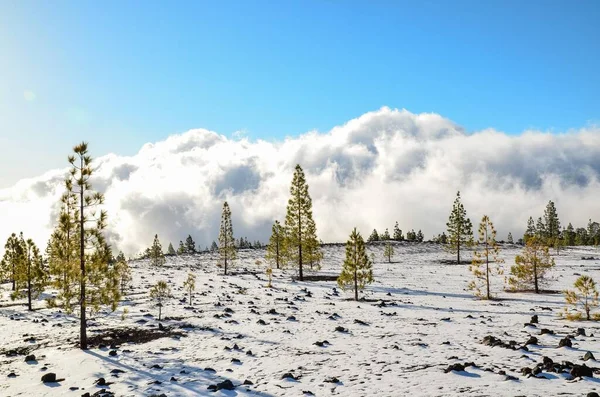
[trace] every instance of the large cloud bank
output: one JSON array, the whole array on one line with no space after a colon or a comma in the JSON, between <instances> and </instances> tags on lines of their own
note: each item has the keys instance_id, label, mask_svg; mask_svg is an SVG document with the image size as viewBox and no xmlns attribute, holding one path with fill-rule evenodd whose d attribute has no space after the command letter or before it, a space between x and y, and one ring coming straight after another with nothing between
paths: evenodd
<instances>
[{"instance_id":1,"label":"large cloud bank","mask_svg":"<svg viewBox=\"0 0 600 397\"><path fill-rule=\"evenodd\" d=\"M491 129L467 135L460 126L437 114L413 114L408 111L384 108L365 114L325 133L311 132L281 142L253 141L245 139L230 139L211 131L198 129L171 136L164 141L145 144L135 156L127 157L110 154L97 158L94 187L105 193L111 244L129 254L138 253L151 243L153 235L157 232L165 248L171 241L175 246L189 234L203 247L217 238L222 202L227 199L232 209L235 235L267 241L274 219L283 220L294 168L298 162L307 174L319 236L324 241L344 241L354 225L367 236L374 229L392 228L397 219L402 230L422 229L427 239L443 231L456 191L460 189L467 212L475 225L485 213L495 222L501 239L510 231L516 236L522 234L528 216L541 216L548 200L555 201L562 221L585 226L589 217L600 217L600 129L596 127L557 134L528 131L514 137ZM0 191L0 240L20 229L44 246L56 219L58 198L62 194L65 169L48 172L38 178L23 180L11 188Z\"/></svg>"}]
</instances>

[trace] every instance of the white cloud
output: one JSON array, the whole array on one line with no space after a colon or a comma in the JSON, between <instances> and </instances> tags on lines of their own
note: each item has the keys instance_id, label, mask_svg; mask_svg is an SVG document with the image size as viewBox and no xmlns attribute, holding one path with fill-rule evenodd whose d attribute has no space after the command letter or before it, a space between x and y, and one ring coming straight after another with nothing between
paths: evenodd
<instances>
[{"instance_id":1,"label":"white cloud","mask_svg":"<svg viewBox=\"0 0 600 397\"><path fill-rule=\"evenodd\" d=\"M495 222L501 239L511 230L515 237L521 234L529 216L541 216L548 200L555 200L562 222L583 225L600 211L600 129L593 127L556 135L532 131L513 137L491 129L468 135L460 126L436 114L413 114L407 111L384 108L365 114L326 133L311 132L279 142L251 141L247 138L229 139L214 132L199 129L172 136L163 141L145 144L135 156L123 157L111 154L98 158L94 186L105 192L111 243L128 253L137 253L151 243L156 232L165 246L171 241L175 245L189 234L203 246L216 239L222 201L228 200L232 209L235 235L267 241L273 220L283 220L294 166L300 162L307 175L319 237L326 241L344 241L354 225L367 236L373 228L391 228L397 219L402 229L422 229L427 238L444 230L455 193L460 189L467 211L475 225L485 213ZM12 232L22 230L41 244L46 242L56 215L55 205L61 193L63 170L54 170L34 179L23 180L11 188L0 191L0 240Z\"/></svg>"}]
</instances>

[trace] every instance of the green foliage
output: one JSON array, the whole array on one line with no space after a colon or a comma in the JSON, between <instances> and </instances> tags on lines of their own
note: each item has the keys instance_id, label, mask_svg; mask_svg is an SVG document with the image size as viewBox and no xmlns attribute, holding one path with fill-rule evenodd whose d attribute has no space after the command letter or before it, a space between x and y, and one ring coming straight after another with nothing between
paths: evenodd
<instances>
[{"instance_id":1,"label":"green foliage","mask_svg":"<svg viewBox=\"0 0 600 397\"><path fill-rule=\"evenodd\" d=\"M284 267L287 256L285 244L285 228L276 220L272 227L272 233L268 243L265 258L269 263L275 264L277 269Z\"/></svg>"},{"instance_id":2,"label":"green foliage","mask_svg":"<svg viewBox=\"0 0 600 397\"><path fill-rule=\"evenodd\" d=\"M492 298L490 290L490 274L494 273L499 275L502 274L502 268L498 265L504 261L499 258L499 247L496 241L496 231L493 224L487 215L484 215L480 223L478 231L478 243L482 250L475 250L469 270L473 273L474 279L469 283L468 288L473 291L477 297L488 299ZM491 261L496 264L495 269L490 268Z\"/></svg>"},{"instance_id":3,"label":"green foliage","mask_svg":"<svg viewBox=\"0 0 600 397\"><path fill-rule=\"evenodd\" d=\"M167 250L167 254L171 256L176 256L177 254L177 253L174 248L172 244L173 243L169 243L168 249Z\"/></svg>"},{"instance_id":4,"label":"green foliage","mask_svg":"<svg viewBox=\"0 0 600 397\"><path fill-rule=\"evenodd\" d=\"M423 242L424 240L424 236L421 230L419 230L415 236L416 241L419 242Z\"/></svg>"},{"instance_id":5,"label":"green foliage","mask_svg":"<svg viewBox=\"0 0 600 397\"><path fill-rule=\"evenodd\" d=\"M392 256L394 255L394 250L392 244L389 242L388 241L385 245L384 250L384 257L386 257L388 261L388 263L391 263Z\"/></svg>"},{"instance_id":6,"label":"green foliage","mask_svg":"<svg viewBox=\"0 0 600 397\"><path fill-rule=\"evenodd\" d=\"M186 253L191 254L193 254L197 252L196 249L196 244L191 236L192 235L188 235L187 239L186 237L185 247Z\"/></svg>"},{"instance_id":7,"label":"green foliage","mask_svg":"<svg viewBox=\"0 0 600 397\"><path fill-rule=\"evenodd\" d=\"M224 201L221 219L219 238L219 246L218 248L221 260L224 267L224 274L227 275L228 264L232 264L233 260L235 260L237 256L237 252L235 244L235 240L233 234L233 230L231 216L231 212L228 203Z\"/></svg>"},{"instance_id":8,"label":"green foliage","mask_svg":"<svg viewBox=\"0 0 600 397\"><path fill-rule=\"evenodd\" d=\"M124 255L121 251L116 259L116 263L115 265L118 276L119 277L120 293L123 296L127 287L132 279L132 275L131 270L126 259Z\"/></svg>"},{"instance_id":9,"label":"green foliage","mask_svg":"<svg viewBox=\"0 0 600 397\"><path fill-rule=\"evenodd\" d=\"M13 233L9 238L5 247L6 251L2 262L7 264L8 271L15 285L15 289L11 295L11 300L27 298L27 302L28 310L32 311L32 300L38 298L47 284L47 275L40 252L34 242L30 239L25 240L21 232L18 237Z\"/></svg>"},{"instance_id":10,"label":"green foliage","mask_svg":"<svg viewBox=\"0 0 600 397\"><path fill-rule=\"evenodd\" d=\"M548 247L539 239L535 237L530 237L525 246L521 255L517 255L515 259L515 264L511 268L511 275L508 279L508 283L511 288L517 290L529 290L534 289L535 293L539 293L541 285L546 282L546 274L555 264L554 259L550 256Z\"/></svg>"},{"instance_id":11,"label":"green foliage","mask_svg":"<svg viewBox=\"0 0 600 397\"><path fill-rule=\"evenodd\" d=\"M559 218L556 209L555 204L550 200L548 203L544 212L544 237L548 246L552 246L557 248L557 253L560 246L559 242L561 231Z\"/></svg>"},{"instance_id":12,"label":"green foliage","mask_svg":"<svg viewBox=\"0 0 600 397\"><path fill-rule=\"evenodd\" d=\"M157 234L156 234L153 241L152 245L148 251L148 257L150 260L151 265L156 266L163 266L166 262L164 254L162 250L162 246L160 242Z\"/></svg>"},{"instance_id":13,"label":"green foliage","mask_svg":"<svg viewBox=\"0 0 600 397\"><path fill-rule=\"evenodd\" d=\"M96 211L98 207L104 203L104 195L94 191L90 181L94 172L92 165L92 158L88 153L88 145L84 142L72 148L74 153L67 158L72 167L65 181L66 192L61 199L61 213L49 249L53 263L50 267L59 284L59 295L68 309L72 309L74 303L79 305L80 313L80 348L87 350L86 314L89 306L92 313L98 311L101 306L107 306L114 310L120 300L118 275L111 263L112 256L103 234L107 220L107 215L105 210ZM77 297L73 303L73 297ZM75 285L71 284L75 280Z\"/></svg>"},{"instance_id":14,"label":"green foliage","mask_svg":"<svg viewBox=\"0 0 600 397\"><path fill-rule=\"evenodd\" d=\"M364 241L359 232L354 228L346 245L346 257L342 267L342 271L337 280L338 285L344 290L350 289L354 289L355 300L358 300L358 291L364 289L366 285L373 282L373 273L372 264L367 255Z\"/></svg>"},{"instance_id":15,"label":"green foliage","mask_svg":"<svg viewBox=\"0 0 600 397\"><path fill-rule=\"evenodd\" d=\"M512 244L514 244L513 236L512 236L511 232L509 232L507 238L507 243Z\"/></svg>"},{"instance_id":16,"label":"green foliage","mask_svg":"<svg viewBox=\"0 0 600 397\"><path fill-rule=\"evenodd\" d=\"M523 238L525 244L527 243L528 239L529 239L536 236L537 232L533 218L530 216L527 223L527 228Z\"/></svg>"},{"instance_id":17,"label":"green foliage","mask_svg":"<svg viewBox=\"0 0 600 397\"><path fill-rule=\"evenodd\" d=\"M293 264L298 268L299 274L299 279L303 281L303 274L304 264L316 265L318 267L322 255L316 233L316 226L313 219L312 212L312 201L309 194L304 173L300 165L296 165L294 174L290 189L290 199L288 200L287 211L285 221L286 238L284 244L287 250L288 258L288 262Z\"/></svg>"},{"instance_id":18,"label":"green foliage","mask_svg":"<svg viewBox=\"0 0 600 397\"><path fill-rule=\"evenodd\" d=\"M575 291L571 290L565 290L565 299L568 306L572 306L576 312L575 316L565 308L565 316L569 319L578 319L583 317L582 313L578 311L580 306L585 316L585 320L597 319L598 316L591 315L591 311L599 305L599 294L594 280L590 277L586 275L582 275L574 282Z\"/></svg>"},{"instance_id":19,"label":"green foliage","mask_svg":"<svg viewBox=\"0 0 600 397\"><path fill-rule=\"evenodd\" d=\"M4 257L0 263L0 280L8 279L12 285L12 292L23 287L17 284L17 276L18 270L22 265L25 260L25 256L22 234L18 236L13 232L6 241Z\"/></svg>"},{"instance_id":20,"label":"green foliage","mask_svg":"<svg viewBox=\"0 0 600 397\"><path fill-rule=\"evenodd\" d=\"M473 246L473 238L472 225L470 220L467 216L466 211L461 201L460 192L458 192L454 202L452 210L447 223L448 239L447 237L448 243L447 247L448 251L457 255L457 264L460 264L460 257L461 249L467 248Z\"/></svg>"},{"instance_id":21,"label":"green foliage","mask_svg":"<svg viewBox=\"0 0 600 397\"><path fill-rule=\"evenodd\" d=\"M214 240L211 245L210 250L212 252L217 251L219 247L218 246L216 242Z\"/></svg>"},{"instance_id":22,"label":"green foliage","mask_svg":"<svg viewBox=\"0 0 600 397\"><path fill-rule=\"evenodd\" d=\"M376 229L375 228L369 237L367 241L370 242L376 242L380 240L379 234L378 233Z\"/></svg>"},{"instance_id":23,"label":"green foliage","mask_svg":"<svg viewBox=\"0 0 600 397\"><path fill-rule=\"evenodd\" d=\"M163 280L159 280L155 285L150 288L149 294L151 299L157 302L157 306L159 309L159 316L158 320L161 321L162 310L163 304L167 299L171 297L171 291L167 284L167 282Z\"/></svg>"},{"instance_id":24,"label":"green foliage","mask_svg":"<svg viewBox=\"0 0 600 397\"><path fill-rule=\"evenodd\" d=\"M192 294L196 287L195 281L196 279L195 275L191 273L189 273L187 278L184 282L183 286L184 290L188 291L189 295L189 304L192 305Z\"/></svg>"},{"instance_id":25,"label":"green foliage","mask_svg":"<svg viewBox=\"0 0 600 397\"><path fill-rule=\"evenodd\" d=\"M417 235L414 230L415 229L411 229L411 231L408 231L406 234L406 240L412 242L416 241L417 239Z\"/></svg>"},{"instance_id":26,"label":"green foliage","mask_svg":"<svg viewBox=\"0 0 600 397\"><path fill-rule=\"evenodd\" d=\"M404 237L401 229L399 228L398 223L399 222L396 222L394 227L393 234L393 240L398 241L403 241L404 239Z\"/></svg>"}]
</instances>

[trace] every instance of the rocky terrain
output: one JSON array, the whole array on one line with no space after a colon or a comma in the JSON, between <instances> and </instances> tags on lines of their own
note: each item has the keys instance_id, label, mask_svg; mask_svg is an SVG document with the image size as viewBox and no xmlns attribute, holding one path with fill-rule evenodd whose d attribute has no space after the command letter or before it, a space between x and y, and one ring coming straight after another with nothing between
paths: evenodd
<instances>
[{"instance_id":1,"label":"rocky terrain","mask_svg":"<svg viewBox=\"0 0 600 397\"><path fill-rule=\"evenodd\" d=\"M232 275L223 276L213 253L168 258L165 267L152 268L146 260L131 262L134 275L132 286L117 312L96 314L89 322L90 350L84 352L78 349L78 320L56 309L46 309L43 300L37 301L35 312L28 313L22 303L9 300L8 285L3 285L0 313L0 396L195 396L199 395L226 396L428 396L481 395L532 396L565 395L581 396L600 391L600 326L593 322L569 322L558 317L565 301L561 293L510 293L503 291L503 276L494 277L492 285L497 301L477 301L466 288L471 276L466 265L447 264L450 255L434 244L397 244L392 264L383 262L383 247L370 245L369 251L375 253L375 282L367 288L360 303L352 300L352 293L340 291L334 281L293 281L294 271L274 270L273 288L267 288L263 250L242 250ZM557 258L548 290L560 291L571 286L579 274L599 275L600 262L596 251L585 248L564 250ZM159 323L157 306L148 297L149 286L161 279L167 280L174 296L162 307L163 319ZM344 255L344 245L326 246L321 276L333 276L339 271ZM190 270L198 277L191 305L182 285ZM519 251L517 246L502 247L507 269Z\"/></svg>"}]
</instances>

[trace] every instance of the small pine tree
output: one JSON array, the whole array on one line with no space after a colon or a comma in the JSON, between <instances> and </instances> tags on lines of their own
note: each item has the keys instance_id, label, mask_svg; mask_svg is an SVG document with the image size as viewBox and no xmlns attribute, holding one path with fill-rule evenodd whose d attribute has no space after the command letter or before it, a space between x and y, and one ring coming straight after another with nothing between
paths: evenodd
<instances>
[{"instance_id":1,"label":"small pine tree","mask_svg":"<svg viewBox=\"0 0 600 397\"><path fill-rule=\"evenodd\" d=\"M539 217L536 222L536 232L535 237L542 243L546 245L547 234L546 230L545 225L541 217Z\"/></svg>"},{"instance_id":2,"label":"small pine tree","mask_svg":"<svg viewBox=\"0 0 600 397\"><path fill-rule=\"evenodd\" d=\"M158 235L155 235L152 245L149 250L149 257L150 261L153 266L161 266L165 264L166 260L163 253L161 244L158 238Z\"/></svg>"},{"instance_id":3,"label":"small pine tree","mask_svg":"<svg viewBox=\"0 0 600 397\"><path fill-rule=\"evenodd\" d=\"M228 203L224 201L220 226L219 241L219 248L220 258L224 265L224 274L227 275L228 266L232 261L236 259L237 255L231 217L231 212Z\"/></svg>"},{"instance_id":4,"label":"small pine tree","mask_svg":"<svg viewBox=\"0 0 600 397\"><path fill-rule=\"evenodd\" d=\"M474 275L475 279L469 283L468 288L474 291L476 296L491 300L490 285L490 273L493 271L490 268L490 258L497 264L494 273L499 275L502 274L502 268L498 265L504 261L499 258L499 247L496 241L496 231L493 224L487 215L484 215L480 223L478 233L479 233L478 242L480 246L483 246L481 251L475 250L472 262L469 269Z\"/></svg>"},{"instance_id":5,"label":"small pine tree","mask_svg":"<svg viewBox=\"0 0 600 397\"><path fill-rule=\"evenodd\" d=\"M473 243L473 238L472 225L470 220L467 216L466 211L461 201L460 192L458 192L454 202L452 211L447 222L448 234L448 251L452 253L456 253L457 259L457 264L460 264L460 257L461 249L471 247Z\"/></svg>"},{"instance_id":6,"label":"small pine tree","mask_svg":"<svg viewBox=\"0 0 600 397\"><path fill-rule=\"evenodd\" d=\"M158 320L161 321L162 317L161 318L162 312L163 303L171 296L171 291L166 282L162 280L157 282L158 283L151 287L150 292L150 298L156 301L159 309L159 315Z\"/></svg>"},{"instance_id":7,"label":"small pine tree","mask_svg":"<svg viewBox=\"0 0 600 397\"><path fill-rule=\"evenodd\" d=\"M268 281L267 288L272 288L272 272L273 272L271 267L268 267L266 270L266 274L268 278Z\"/></svg>"},{"instance_id":8,"label":"small pine tree","mask_svg":"<svg viewBox=\"0 0 600 397\"><path fill-rule=\"evenodd\" d=\"M413 228L410 232L409 230L406 234L406 240L412 242L416 240L416 234Z\"/></svg>"},{"instance_id":9,"label":"small pine tree","mask_svg":"<svg viewBox=\"0 0 600 397\"><path fill-rule=\"evenodd\" d=\"M524 243L526 244L529 238L535 237L537 234L537 232L533 218L530 216L528 220L527 225L526 231L523 238Z\"/></svg>"},{"instance_id":10,"label":"small pine tree","mask_svg":"<svg viewBox=\"0 0 600 397\"><path fill-rule=\"evenodd\" d=\"M396 241L403 241L404 239L404 237L402 231L399 227L398 222L396 222L394 228L393 235L393 239Z\"/></svg>"},{"instance_id":11,"label":"small pine tree","mask_svg":"<svg viewBox=\"0 0 600 397\"><path fill-rule=\"evenodd\" d=\"M7 240L5 247L5 251L4 256L0 265L1 269L0 280L7 279L12 283L12 291L15 291L22 286L17 286L17 275L18 269L24 261L24 257L25 253L23 244L21 242L22 239L14 233L12 233Z\"/></svg>"},{"instance_id":12,"label":"small pine tree","mask_svg":"<svg viewBox=\"0 0 600 397\"><path fill-rule=\"evenodd\" d=\"M218 250L218 245L214 240L211 245L210 250L211 251L213 252Z\"/></svg>"},{"instance_id":13,"label":"small pine tree","mask_svg":"<svg viewBox=\"0 0 600 397\"><path fill-rule=\"evenodd\" d=\"M185 247L186 251L188 254L192 254L196 253L196 245L191 235L188 235L187 239L186 237Z\"/></svg>"},{"instance_id":14,"label":"small pine tree","mask_svg":"<svg viewBox=\"0 0 600 397\"><path fill-rule=\"evenodd\" d=\"M346 257L343 266L342 271L337 280L339 286L343 291L351 287L354 291L354 298L358 302L358 291L364 289L365 286L373 282L373 273L372 264L367 255L364 241L359 232L354 228L346 245Z\"/></svg>"},{"instance_id":15,"label":"small pine tree","mask_svg":"<svg viewBox=\"0 0 600 397\"><path fill-rule=\"evenodd\" d=\"M565 307L565 314L568 319L575 319L579 320L584 316L577 310L580 305L585 315L585 319L589 321L593 318L597 320L600 316L596 315L591 315L591 311L595 308L599 306L599 294L594 280L590 277L586 275L581 275L574 284L576 291L568 290L564 292L567 305L572 306L576 310L577 314L573 315L567 312Z\"/></svg>"},{"instance_id":16,"label":"small pine tree","mask_svg":"<svg viewBox=\"0 0 600 397\"><path fill-rule=\"evenodd\" d=\"M424 240L424 236L421 230L419 230L416 235L415 237L417 242L423 242Z\"/></svg>"},{"instance_id":17,"label":"small pine tree","mask_svg":"<svg viewBox=\"0 0 600 397\"><path fill-rule=\"evenodd\" d=\"M189 273L187 279L184 281L183 288L188 292L189 296L189 304L191 307L192 303L192 294L196 287L195 281L196 279L195 275L191 273Z\"/></svg>"},{"instance_id":18,"label":"small pine tree","mask_svg":"<svg viewBox=\"0 0 600 397\"><path fill-rule=\"evenodd\" d=\"M127 261L124 255L121 251L116 259L116 270L119 275L120 280L119 282L121 295L125 295L125 292L128 286L132 279L132 273Z\"/></svg>"},{"instance_id":19,"label":"small pine tree","mask_svg":"<svg viewBox=\"0 0 600 397\"><path fill-rule=\"evenodd\" d=\"M514 289L528 289L533 288L535 293L539 293L540 287L545 281L545 274L555 265L554 260L550 256L548 247L543 244L537 237L532 237L528 239L521 255L517 255L515 259L515 264L511 268L511 275L508 280L509 285Z\"/></svg>"},{"instance_id":20,"label":"small pine tree","mask_svg":"<svg viewBox=\"0 0 600 397\"><path fill-rule=\"evenodd\" d=\"M22 256L18 262L16 268L15 278L17 289L11 295L12 300L27 297L27 306L29 311L33 311L32 304L32 299L37 299L43 291L47 281L47 276L43 264L42 256L34 242L30 239L25 240L21 232L17 241L20 247L18 251L22 252Z\"/></svg>"},{"instance_id":21,"label":"small pine tree","mask_svg":"<svg viewBox=\"0 0 600 397\"><path fill-rule=\"evenodd\" d=\"M507 238L507 242L510 244L514 244L513 236L512 236L511 232L509 232Z\"/></svg>"},{"instance_id":22,"label":"small pine tree","mask_svg":"<svg viewBox=\"0 0 600 397\"><path fill-rule=\"evenodd\" d=\"M311 270L320 270L320 263L323 258L323 253L321 249L321 242L317 239L316 232L316 226L314 220L311 219L308 223L307 231L306 244L306 258Z\"/></svg>"},{"instance_id":23,"label":"small pine tree","mask_svg":"<svg viewBox=\"0 0 600 397\"><path fill-rule=\"evenodd\" d=\"M391 243L389 242L388 241L385 245L384 250L384 255L387 259L389 264L390 263L392 262L392 257L394 254L394 249Z\"/></svg>"},{"instance_id":24,"label":"small pine tree","mask_svg":"<svg viewBox=\"0 0 600 397\"><path fill-rule=\"evenodd\" d=\"M168 250L167 249L167 254L170 256L176 256L177 254L177 253L174 248L172 244L173 243L169 243Z\"/></svg>"},{"instance_id":25,"label":"small pine tree","mask_svg":"<svg viewBox=\"0 0 600 397\"><path fill-rule=\"evenodd\" d=\"M561 231L560 226L560 222L554 202L549 201L544 212L544 226L546 242L546 245L551 246L556 248L558 254L560 247L560 235Z\"/></svg>"},{"instance_id":26,"label":"small pine tree","mask_svg":"<svg viewBox=\"0 0 600 397\"><path fill-rule=\"evenodd\" d=\"M182 255L186 253L186 248L184 243L180 239L178 249L177 248L177 253L178 255Z\"/></svg>"},{"instance_id":27,"label":"small pine tree","mask_svg":"<svg viewBox=\"0 0 600 397\"><path fill-rule=\"evenodd\" d=\"M272 227L272 233L267 246L266 254L265 256L267 261L275 264L277 269L278 269L284 265L284 260L287 256L284 244L285 240L285 230L283 226L276 220Z\"/></svg>"},{"instance_id":28,"label":"small pine tree","mask_svg":"<svg viewBox=\"0 0 600 397\"><path fill-rule=\"evenodd\" d=\"M368 242L376 242L380 240L379 234L378 233L376 229L374 229L370 236L369 235Z\"/></svg>"},{"instance_id":29,"label":"small pine tree","mask_svg":"<svg viewBox=\"0 0 600 397\"><path fill-rule=\"evenodd\" d=\"M293 263L298 269L299 280L303 282L303 273L304 265L314 263L319 260L320 255L320 249L317 245L318 241L316 234L316 227L313 219L312 208L312 200L309 193L304 172L299 164L295 168L293 179L290 188L290 198L288 201L285 222L286 237L285 244L288 255L288 262Z\"/></svg>"},{"instance_id":30,"label":"small pine tree","mask_svg":"<svg viewBox=\"0 0 600 397\"><path fill-rule=\"evenodd\" d=\"M387 241L391 240L391 238L388 229L386 228L384 233L380 236L380 240L383 241Z\"/></svg>"}]
</instances>

